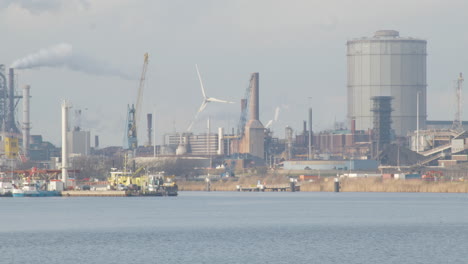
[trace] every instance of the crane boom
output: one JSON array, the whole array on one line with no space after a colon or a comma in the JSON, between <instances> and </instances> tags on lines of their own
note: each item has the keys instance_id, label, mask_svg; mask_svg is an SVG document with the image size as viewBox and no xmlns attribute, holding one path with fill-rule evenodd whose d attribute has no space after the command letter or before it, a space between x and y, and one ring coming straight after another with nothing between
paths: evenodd
<instances>
[{"instance_id":1,"label":"crane boom","mask_svg":"<svg viewBox=\"0 0 468 264\"><path fill-rule=\"evenodd\" d=\"M135 113L136 117L135 123L136 129L140 121L141 112L144 84L145 86L146 74L148 65L148 61L149 57L148 53L144 53L144 61L141 75L140 80L137 97Z\"/></svg>"},{"instance_id":2,"label":"crane boom","mask_svg":"<svg viewBox=\"0 0 468 264\"><path fill-rule=\"evenodd\" d=\"M128 149L134 150L138 147L137 134L137 124L139 123L139 119L140 115L143 96L143 91L145 83L148 64L148 60L149 56L147 52L144 55L144 61L141 75L138 89L137 96L136 105L128 106L127 117L127 129L126 134L127 140L126 144Z\"/></svg>"}]
</instances>

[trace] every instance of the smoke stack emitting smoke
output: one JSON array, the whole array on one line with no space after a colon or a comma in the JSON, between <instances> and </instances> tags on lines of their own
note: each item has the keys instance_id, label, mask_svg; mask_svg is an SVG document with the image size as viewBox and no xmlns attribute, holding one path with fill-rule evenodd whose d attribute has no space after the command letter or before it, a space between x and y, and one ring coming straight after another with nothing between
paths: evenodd
<instances>
[{"instance_id":1,"label":"smoke stack emitting smoke","mask_svg":"<svg viewBox=\"0 0 468 264\"><path fill-rule=\"evenodd\" d=\"M17 60L12 63L10 67L18 69L28 69L44 67L51 67L55 68L64 67L68 68L72 70L95 75L103 75L116 76L125 79L136 79L130 76L126 73L105 63L96 60L83 54L74 54L72 45L66 43L62 43L48 48L42 49L37 52L30 54L23 58Z\"/></svg>"}]
</instances>

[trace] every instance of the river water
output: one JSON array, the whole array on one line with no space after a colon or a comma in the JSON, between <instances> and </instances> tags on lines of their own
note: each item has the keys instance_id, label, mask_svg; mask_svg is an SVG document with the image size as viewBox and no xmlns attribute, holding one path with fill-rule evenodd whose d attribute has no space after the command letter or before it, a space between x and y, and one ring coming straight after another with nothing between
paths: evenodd
<instances>
[{"instance_id":1,"label":"river water","mask_svg":"<svg viewBox=\"0 0 468 264\"><path fill-rule=\"evenodd\" d=\"M32 198L0 198L0 263L246 263L468 263L467 251L468 239L468 194L394 193L293 193L179 192L179 197L136 197L82 198L60 197Z\"/></svg>"}]
</instances>

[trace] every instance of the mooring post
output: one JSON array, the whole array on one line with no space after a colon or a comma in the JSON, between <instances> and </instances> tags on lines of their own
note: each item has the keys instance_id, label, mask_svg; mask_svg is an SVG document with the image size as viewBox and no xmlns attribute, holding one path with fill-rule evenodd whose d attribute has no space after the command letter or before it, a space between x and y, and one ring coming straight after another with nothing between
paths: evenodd
<instances>
[{"instance_id":1,"label":"mooring post","mask_svg":"<svg viewBox=\"0 0 468 264\"><path fill-rule=\"evenodd\" d=\"M334 192L340 192L340 184L339 179L337 176L334 181Z\"/></svg>"},{"instance_id":2,"label":"mooring post","mask_svg":"<svg viewBox=\"0 0 468 264\"><path fill-rule=\"evenodd\" d=\"M291 178L290 179L290 186L291 192L295 192L295 179Z\"/></svg>"},{"instance_id":3,"label":"mooring post","mask_svg":"<svg viewBox=\"0 0 468 264\"><path fill-rule=\"evenodd\" d=\"M207 178L209 177L205 178L206 184L206 191L210 192L211 182L209 178Z\"/></svg>"}]
</instances>

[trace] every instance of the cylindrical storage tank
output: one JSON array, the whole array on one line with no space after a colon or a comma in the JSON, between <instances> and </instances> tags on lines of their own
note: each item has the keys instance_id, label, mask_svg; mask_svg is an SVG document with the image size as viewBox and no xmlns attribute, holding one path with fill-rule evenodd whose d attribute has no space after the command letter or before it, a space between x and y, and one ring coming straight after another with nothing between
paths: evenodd
<instances>
[{"instance_id":1,"label":"cylindrical storage tank","mask_svg":"<svg viewBox=\"0 0 468 264\"><path fill-rule=\"evenodd\" d=\"M406 136L408 132L416 130L417 124L417 94L420 93L419 100L419 129L425 129L426 123L426 89L427 85L426 78L426 40L417 39L408 37L400 37L398 31L390 30L376 31L374 37L351 40L347 42L347 64L348 74L347 78L348 106L348 121L355 120L355 130L367 130L373 127L372 122L373 118L371 97L378 96L391 96L395 99L392 102L392 128L398 136Z\"/></svg>"}]
</instances>

